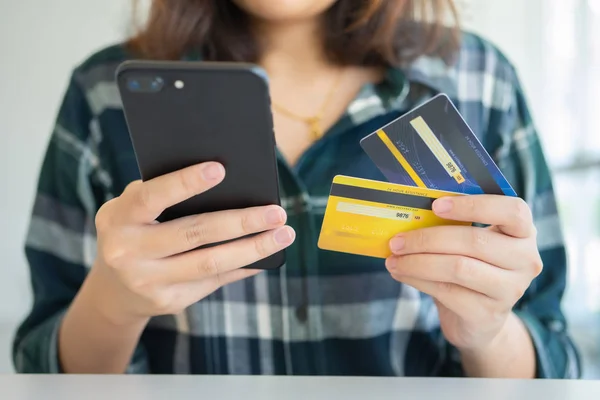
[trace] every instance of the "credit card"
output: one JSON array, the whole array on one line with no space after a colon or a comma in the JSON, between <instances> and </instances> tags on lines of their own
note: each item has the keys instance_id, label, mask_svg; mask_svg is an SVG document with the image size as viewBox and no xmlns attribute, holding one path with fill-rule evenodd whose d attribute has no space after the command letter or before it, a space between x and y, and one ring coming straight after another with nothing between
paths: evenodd
<instances>
[{"instance_id":1,"label":"credit card","mask_svg":"<svg viewBox=\"0 0 600 400\"><path fill-rule=\"evenodd\" d=\"M361 140L361 146L387 179L393 183L467 194L490 194L516 196L516 193L452 102L446 95L440 94Z\"/></svg>"},{"instance_id":2,"label":"credit card","mask_svg":"<svg viewBox=\"0 0 600 400\"><path fill-rule=\"evenodd\" d=\"M390 239L399 233L416 229L444 225L471 225L470 223L443 219L434 214L431 207L435 199L445 196L458 196L462 194L415 187L346 176L338 175L333 180L318 243L320 249L386 259L391 255L389 244Z\"/></svg>"}]
</instances>

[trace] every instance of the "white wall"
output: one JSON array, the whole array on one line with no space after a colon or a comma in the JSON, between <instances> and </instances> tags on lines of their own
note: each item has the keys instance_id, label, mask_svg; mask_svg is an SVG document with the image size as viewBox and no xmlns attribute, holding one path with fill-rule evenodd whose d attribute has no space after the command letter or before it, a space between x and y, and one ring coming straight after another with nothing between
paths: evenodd
<instances>
[{"instance_id":1,"label":"white wall","mask_svg":"<svg viewBox=\"0 0 600 400\"><path fill-rule=\"evenodd\" d=\"M501 49L516 66L521 79L534 114L539 114L543 84L541 72L542 71L544 36L543 22L544 14L544 3L549 0L468 0L465 25L466 28L480 34L491 41Z\"/></svg>"},{"instance_id":2,"label":"white wall","mask_svg":"<svg viewBox=\"0 0 600 400\"><path fill-rule=\"evenodd\" d=\"M53 122L58 105L64 91L71 69L95 49L118 39L126 32L129 15L128 0L24 0L14 1L0 0L0 151L0 252L3 258L0 270L0 373L9 369L7 357L14 325L27 310L30 304L28 275L22 248L40 162Z\"/></svg>"}]
</instances>

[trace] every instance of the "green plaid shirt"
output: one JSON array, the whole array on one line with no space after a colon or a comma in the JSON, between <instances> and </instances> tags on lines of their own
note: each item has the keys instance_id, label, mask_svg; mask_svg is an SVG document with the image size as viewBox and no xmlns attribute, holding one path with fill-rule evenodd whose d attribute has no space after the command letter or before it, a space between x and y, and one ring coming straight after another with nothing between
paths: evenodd
<instances>
[{"instance_id":1,"label":"green plaid shirt","mask_svg":"<svg viewBox=\"0 0 600 400\"><path fill-rule=\"evenodd\" d=\"M435 305L430 297L391 279L381 260L319 250L316 244L332 179L337 174L385 180L360 147L358 140L439 92L447 93L520 196L531 206L539 233L538 241L545 268L514 309L529 329L537 354L537 377L571 378L580 376L579 357L569 337L560 305L566 279L566 255L550 174L515 71L503 55L490 44L473 35L465 34L457 63L449 66L438 58L424 57L403 68L390 69L384 83L364 86L340 120L291 167L281 159L279 165L283 206L288 211L290 225L297 231L297 240L289 250L285 267L224 287L180 314L152 318L142 335L127 372L136 373L357 375L386 376L464 376L459 352L443 338ZM18 330L14 343L14 363L19 372L61 372L57 356L57 332L62 316L79 289L96 255L94 216L102 203L120 194L128 183L140 178L114 78L116 66L130 57L121 45L99 51L75 69L62 103L43 163L26 245L34 297L33 308Z\"/></svg>"}]
</instances>

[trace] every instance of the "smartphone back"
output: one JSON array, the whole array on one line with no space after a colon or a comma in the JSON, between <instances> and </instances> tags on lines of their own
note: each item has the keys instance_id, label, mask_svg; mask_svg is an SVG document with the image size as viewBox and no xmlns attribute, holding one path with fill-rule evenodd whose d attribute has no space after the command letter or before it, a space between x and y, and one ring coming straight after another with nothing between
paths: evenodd
<instances>
[{"instance_id":1,"label":"smartphone back","mask_svg":"<svg viewBox=\"0 0 600 400\"><path fill-rule=\"evenodd\" d=\"M159 221L166 221L185 216L216 211L274 204L280 204L275 142L268 87L265 74L255 66L246 64L128 61L121 65L117 73L117 80L131 137L142 179L146 180L193 165L208 161L219 161L226 168L226 176L223 182L214 188L168 209L160 216ZM251 267L264 269L278 267L284 262L282 253Z\"/></svg>"}]
</instances>

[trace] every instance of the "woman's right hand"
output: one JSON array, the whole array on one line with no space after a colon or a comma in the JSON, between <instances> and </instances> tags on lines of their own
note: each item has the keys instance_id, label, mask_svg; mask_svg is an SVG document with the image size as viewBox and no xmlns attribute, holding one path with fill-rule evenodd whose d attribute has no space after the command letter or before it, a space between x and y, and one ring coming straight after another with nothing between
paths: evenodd
<instances>
[{"instance_id":1,"label":"woman's right hand","mask_svg":"<svg viewBox=\"0 0 600 400\"><path fill-rule=\"evenodd\" d=\"M225 176L225 170L220 164L211 162L194 166L144 182L136 181L130 184L121 195L102 206L97 215L98 253L92 272L102 281L102 297L96 300L98 310L113 323L120 324L147 319L153 316L177 313L229 283L249 277L261 272L242 268L285 248L294 241L295 233L289 226L285 226L286 212L277 205L202 214L156 224L156 218L167 208L218 185ZM258 232L263 233L220 245L197 250L199 246L235 239Z\"/></svg>"}]
</instances>

